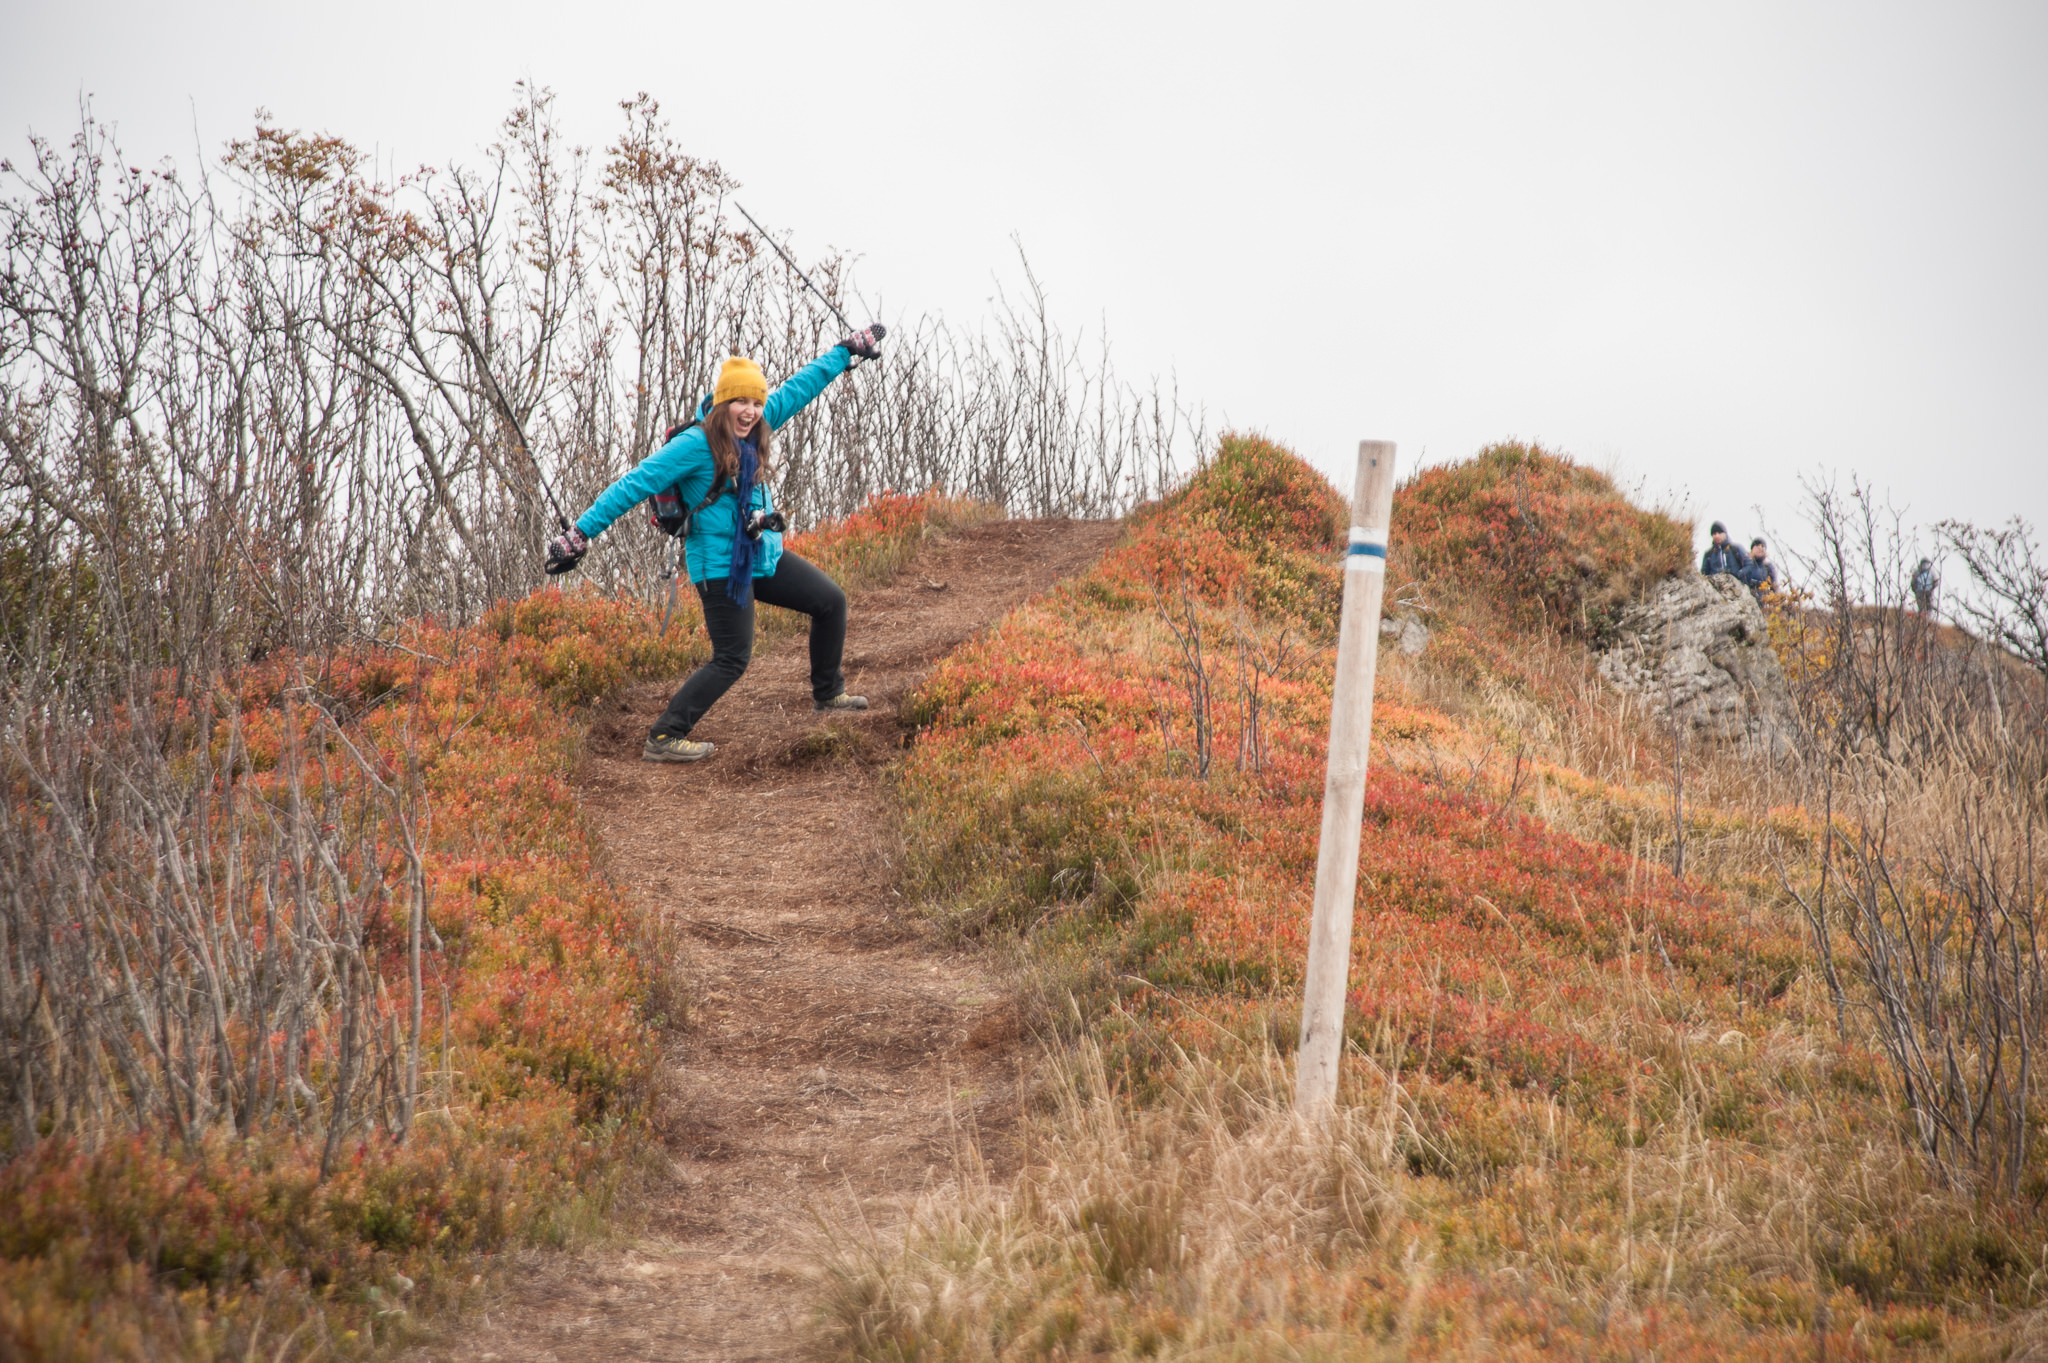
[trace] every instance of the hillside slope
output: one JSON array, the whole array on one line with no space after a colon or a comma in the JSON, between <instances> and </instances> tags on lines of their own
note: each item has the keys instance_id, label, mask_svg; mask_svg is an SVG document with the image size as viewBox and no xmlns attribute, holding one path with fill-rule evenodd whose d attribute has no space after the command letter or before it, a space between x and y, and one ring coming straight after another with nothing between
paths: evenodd
<instances>
[{"instance_id":1,"label":"hillside slope","mask_svg":"<svg viewBox=\"0 0 2048 1363\"><path fill-rule=\"evenodd\" d=\"M613 847L582 805L574 778L592 705L642 681L661 693L707 651L690 602L662 637L653 612L569 582L454 626L424 620L326 651L276 651L223 673L145 673L141 700L77 734L57 725L0 750L0 868L9 903L0 987L14 1035L0 1059L0 1357L51 1360L365 1357L410 1338L503 1281L494 1271L528 1247L588 1243L669 1136L715 1162L720 1140L697 1140L713 1108L677 1100L663 1051L690 1014L682 941L718 926L664 913L640 890L702 868L687 846L653 869ZM937 529L986 522L989 509L940 497L886 495L792 543L855 590L897 575ZM894 690L953 634L1036 587L1063 560L1028 548L991 554L948 593L909 587L905 630L855 643L903 649L865 662ZM789 774L831 782L868 769L886 743L760 712L780 744L816 739ZM794 852L757 840L714 867L722 886L774 880L828 841L769 821ZM815 880L847 895L874 890L876 817L848 824ZM1074 527L1075 564L1111 530ZM747 1148L758 1124L736 1113L728 1149ZM717 809L751 818L756 806L729 790ZM792 618L769 611L762 634L787 638ZM745 948L763 934L735 926L724 945ZM727 752L737 773L751 767L744 742Z\"/></svg>"},{"instance_id":2,"label":"hillside slope","mask_svg":"<svg viewBox=\"0 0 2048 1363\"><path fill-rule=\"evenodd\" d=\"M1683 566L1682 531L1567 460L1509 445L1397 493L1390 589L1434 628L1422 657L1382 656L1354 946L1345 1114L1330 1132L1301 1128L1284 1104L1319 815L1344 504L1321 477L1268 441L1232 436L1186 489L1137 520L1130 543L945 662L911 706L922 730L899 779L909 884L935 920L963 935L1016 934L1041 966L1041 1029L1065 1038L1053 1110L1032 1128L1032 1157L1013 1185L963 1184L931 1198L910 1238L848 1254L836 1267L832 1340L843 1357L1781 1357L1787 1349L2000 1356L2036 1300L2042 1225L2035 1209L1968 1194L1916 1156L1888 1070L1843 1036L1785 890L1808 876L1816 822L1788 801L1785 775L1695 752L1686 879L1672 875L1669 738L1596 680L1585 645L1635 589ZM1586 526L1580 553L1524 542L1546 522Z\"/></svg>"}]
</instances>

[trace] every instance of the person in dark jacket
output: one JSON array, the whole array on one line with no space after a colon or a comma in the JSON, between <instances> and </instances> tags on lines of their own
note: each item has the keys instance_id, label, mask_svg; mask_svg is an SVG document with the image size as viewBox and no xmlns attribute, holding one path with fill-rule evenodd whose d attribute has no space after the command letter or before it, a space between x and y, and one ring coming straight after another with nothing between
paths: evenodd
<instances>
[{"instance_id":1,"label":"person in dark jacket","mask_svg":"<svg viewBox=\"0 0 2048 1363\"><path fill-rule=\"evenodd\" d=\"M820 569L782 547L782 526L767 485L772 434L819 395L858 356L874 359L885 328L877 325L849 337L770 392L759 366L737 355L724 363L713 394L700 405L702 423L680 430L653 454L613 483L570 529L547 545L549 573L565 572L583 558L590 542L631 507L674 486L680 490L682 505L694 507L685 539L685 568L699 596L714 655L686 680L646 739L642 759L663 762L692 762L710 756L715 745L687 737L702 715L741 677L750 662L757 601L810 615L811 688L816 711L866 710L866 699L845 693L842 663L848 610L845 592Z\"/></svg>"},{"instance_id":2,"label":"person in dark jacket","mask_svg":"<svg viewBox=\"0 0 2048 1363\"><path fill-rule=\"evenodd\" d=\"M1919 613L1924 616L1932 614L1934 607L1934 599L1940 580L1930 558L1923 558L1919 562L1910 580L1910 586Z\"/></svg>"},{"instance_id":3,"label":"person in dark jacket","mask_svg":"<svg viewBox=\"0 0 2048 1363\"><path fill-rule=\"evenodd\" d=\"M1738 547L1731 543L1725 525L1717 520L1711 526L1711 544L1703 556L1701 564L1701 574L1707 576L1727 574L1741 577L1746 570L1747 560Z\"/></svg>"},{"instance_id":4,"label":"person in dark jacket","mask_svg":"<svg viewBox=\"0 0 2048 1363\"><path fill-rule=\"evenodd\" d=\"M1783 590L1776 565L1769 561L1767 543L1759 536L1751 541L1749 559L1741 577L1761 602L1766 591L1775 592Z\"/></svg>"}]
</instances>

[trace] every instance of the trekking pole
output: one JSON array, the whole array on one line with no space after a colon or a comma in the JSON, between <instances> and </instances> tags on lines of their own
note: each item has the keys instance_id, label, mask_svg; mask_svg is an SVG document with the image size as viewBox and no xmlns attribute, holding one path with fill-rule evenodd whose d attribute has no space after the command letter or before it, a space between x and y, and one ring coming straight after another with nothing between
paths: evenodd
<instances>
[{"instance_id":1,"label":"trekking pole","mask_svg":"<svg viewBox=\"0 0 2048 1363\"><path fill-rule=\"evenodd\" d=\"M558 526L565 533L571 529L571 524L545 475L541 470L539 463L515 417L514 421L515 431L519 436L523 450L527 453L543 492L556 515Z\"/></svg>"},{"instance_id":2,"label":"trekking pole","mask_svg":"<svg viewBox=\"0 0 2048 1363\"><path fill-rule=\"evenodd\" d=\"M528 439L519 416L503 390L480 348L465 334L464 339L478 368L490 384L492 401L505 419L513 426L515 434L535 473L544 495L555 513L559 529L565 532L570 530L571 524L544 473Z\"/></svg>"},{"instance_id":3,"label":"trekking pole","mask_svg":"<svg viewBox=\"0 0 2048 1363\"><path fill-rule=\"evenodd\" d=\"M735 199L734 206L769 244L806 287L822 301L850 335L856 331L835 303L811 281L793 259L757 221Z\"/></svg>"}]
</instances>

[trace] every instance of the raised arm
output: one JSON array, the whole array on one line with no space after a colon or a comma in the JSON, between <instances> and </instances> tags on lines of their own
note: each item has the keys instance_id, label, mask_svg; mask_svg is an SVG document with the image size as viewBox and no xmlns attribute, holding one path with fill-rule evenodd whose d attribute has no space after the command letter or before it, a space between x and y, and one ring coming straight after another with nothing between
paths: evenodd
<instances>
[{"instance_id":1,"label":"raised arm","mask_svg":"<svg viewBox=\"0 0 2048 1363\"><path fill-rule=\"evenodd\" d=\"M839 343L776 388L769 396L764 406L763 418L772 430L778 429L816 398L832 380L845 371L856 353L870 359L879 357L878 344L886 333L884 326L875 324Z\"/></svg>"},{"instance_id":2,"label":"raised arm","mask_svg":"<svg viewBox=\"0 0 2048 1363\"><path fill-rule=\"evenodd\" d=\"M769 395L763 409L763 418L771 430L778 429L812 402L835 378L846 370L850 361L850 354L840 346L834 347L776 387Z\"/></svg>"}]
</instances>

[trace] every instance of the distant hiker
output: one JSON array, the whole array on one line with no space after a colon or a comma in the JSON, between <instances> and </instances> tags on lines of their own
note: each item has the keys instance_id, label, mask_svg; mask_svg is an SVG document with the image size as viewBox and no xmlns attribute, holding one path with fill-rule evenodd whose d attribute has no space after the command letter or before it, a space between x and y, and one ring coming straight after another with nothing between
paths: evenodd
<instances>
[{"instance_id":1,"label":"distant hiker","mask_svg":"<svg viewBox=\"0 0 2048 1363\"><path fill-rule=\"evenodd\" d=\"M1746 570L1747 558L1736 545L1730 542L1725 525L1717 520L1711 526L1711 544L1703 556L1701 566L1701 575L1710 576L1728 574L1741 577Z\"/></svg>"},{"instance_id":2,"label":"distant hiker","mask_svg":"<svg viewBox=\"0 0 2048 1363\"><path fill-rule=\"evenodd\" d=\"M1922 558L1909 581L1918 612L1924 616L1932 614L1934 607L1934 597L1940 581L1930 558Z\"/></svg>"},{"instance_id":3,"label":"distant hiker","mask_svg":"<svg viewBox=\"0 0 2048 1363\"><path fill-rule=\"evenodd\" d=\"M1762 537L1751 540L1748 562L1740 575L1743 580L1761 602L1766 591L1775 592L1782 590L1778 571L1775 565L1769 561L1767 545Z\"/></svg>"},{"instance_id":4,"label":"distant hiker","mask_svg":"<svg viewBox=\"0 0 2048 1363\"><path fill-rule=\"evenodd\" d=\"M714 391L699 407L702 422L683 429L607 489L569 530L547 545L550 572L566 571L582 558L591 540L638 503L674 487L690 512L684 556L689 577L698 593L714 655L685 681L649 734L641 756L649 761L690 762L712 755L714 744L687 738L702 716L743 674L751 660L755 600L810 615L810 677L815 711L866 710L866 698L845 694L842 664L848 601L842 589L814 565L782 549L782 518L774 510L765 480L771 464L771 435L806 406L858 356L875 359L885 330L877 324L844 340L770 392L759 366L736 355L722 366Z\"/></svg>"}]
</instances>

